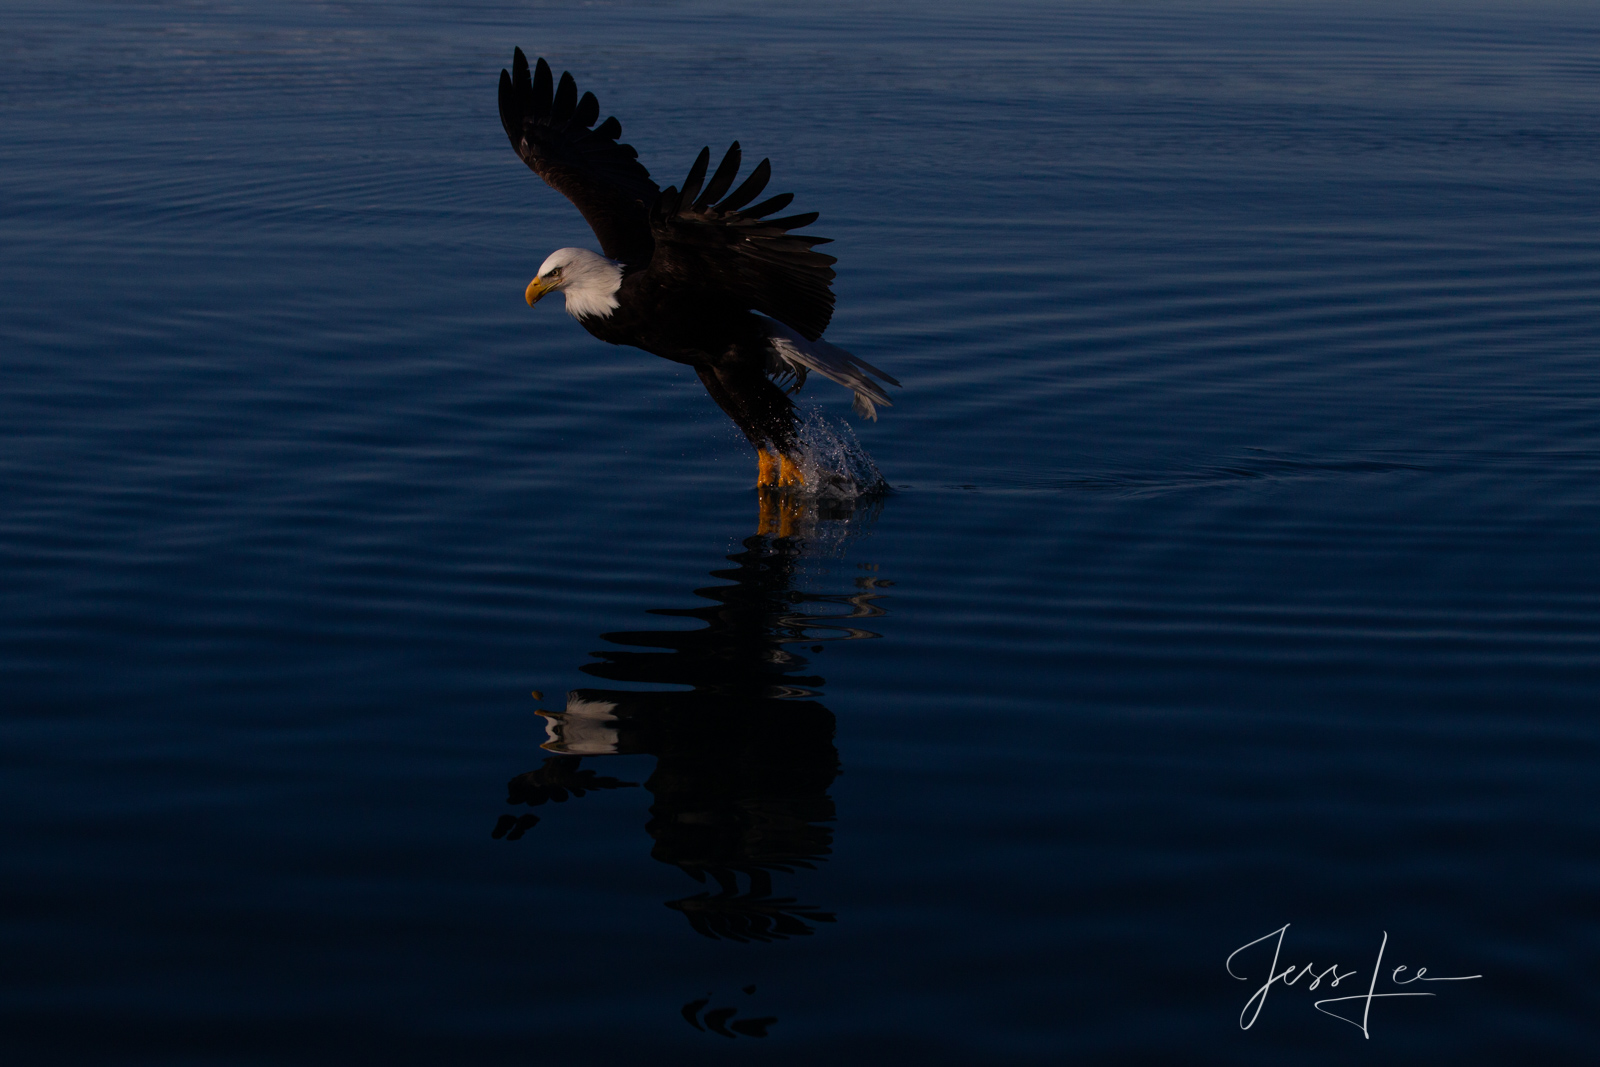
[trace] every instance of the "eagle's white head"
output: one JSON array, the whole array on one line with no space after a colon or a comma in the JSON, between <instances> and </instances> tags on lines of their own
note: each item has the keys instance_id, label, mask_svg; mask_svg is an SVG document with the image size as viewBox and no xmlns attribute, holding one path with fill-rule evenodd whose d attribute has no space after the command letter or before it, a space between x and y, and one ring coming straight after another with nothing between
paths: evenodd
<instances>
[{"instance_id":1,"label":"eagle's white head","mask_svg":"<svg viewBox=\"0 0 1600 1067\"><path fill-rule=\"evenodd\" d=\"M623 269L621 264L586 249L567 247L553 252L544 262L526 290L527 303L532 306L547 293L559 291L565 294L567 312L576 318L608 316L620 306L615 296L622 283Z\"/></svg>"}]
</instances>

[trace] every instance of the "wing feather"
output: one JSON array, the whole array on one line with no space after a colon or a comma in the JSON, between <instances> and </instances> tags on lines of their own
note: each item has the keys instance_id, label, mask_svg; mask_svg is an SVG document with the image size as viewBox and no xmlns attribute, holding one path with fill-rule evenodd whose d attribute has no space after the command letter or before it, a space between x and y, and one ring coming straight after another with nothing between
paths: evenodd
<instances>
[{"instance_id":1,"label":"wing feather","mask_svg":"<svg viewBox=\"0 0 1600 1067\"><path fill-rule=\"evenodd\" d=\"M705 189L695 201L695 208L702 209L722 199L727 192L738 172L742 157L739 142L733 142Z\"/></svg>"},{"instance_id":2,"label":"wing feather","mask_svg":"<svg viewBox=\"0 0 1600 1067\"><path fill-rule=\"evenodd\" d=\"M820 217L820 213L813 211L785 217L784 218L767 220L767 224L786 230L802 228L813 223Z\"/></svg>"},{"instance_id":3,"label":"wing feather","mask_svg":"<svg viewBox=\"0 0 1600 1067\"><path fill-rule=\"evenodd\" d=\"M720 202L719 207L726 212L736 211L742 208L762 192L770 180L771 168L768 160L763 159L739 187Z\"/></svg>"},{"instance_id":4,"label":"wing feather","mask_svg":"<svg viewBox=\"0 0 1600 1067\"><path fill-rule=\"evenodd\" d=\"M564 72L559 80L551 110L551 125L565 125L570 122L575 111L578 96L575 81L569 72Z\"/></svg>"},{"instance_id":5,"label":"wing feather","mask_svg":"<svg viewBox=\"0 0 1600 1067\"><path fill-rule=\"evenodd\" d=\"M532 92L534 100L534 113L537 120L544 123L549 123L553 93L553 82L552 73L547 63L541 57L532 81ZM516 58L522 51L517 47L514 52L514 69L520 67L519 74L526 69L526 57ZM526 80L518 77L519 84Z\"/></svg>"},{"instance_id":6,"label":"wing feather","mask_svg":"<svg viewBox=\"0 0 1600 1067\"><path fill-rule=\"evenodd\" d=\"M594 128L600 105L592 93L579 94L571 73L564 73L557 85L549 66L541 57L532 71L521 48L515 49L512 70L500 72L499 108L503 126L514 148L531 169L575 205L596 234L605 255L638 269L649 263L655 248L649 213L660 192L630 145L618 142L622 126L613 116Z\"/></svg>"},{"instance_id":7,"label":"wing feather","mask_svg":"<svg viewBox=\"0 0 1600 1067\"><path fill-rule=\"evenodd\" d=\"M761 192L770 177L770 162L764 159L732 194L717 199L735 180L742 157L737 143L728 152L702 194L710 157L709 149L701 150L681 188L669 187L656 198L649 217L656 247L649 269L672 279L675 284L718 301L761 312L813 342L821 336L832 317L834 299L831 290L834 258L813 249L828 239L787 232L815 222L815 211L772 220L763 217L790 204L793 194L780 194L747 209L742 207Z\"/></svg>"},{"instance_id":8,"label":"wing feather","mask_svg":"<svg viewBox=\"0 0 1600 1067\"><path fill-rule=\"evenodd\" d=\"M579 126L586 128L593 126L599 115L599 102L592 92L585 92L578 102L575 119ZM618 131L620 134L620 124L618 124Z\"/></svg>"},{"instance_id":9,"label":"wing feather","mask_svg":"<svg viewBox=\"0 0 1600 1067\"><path fill-rule=\"evenodd\" d=\"M697 157L683 183L682 189L677 203L688 202L692 203L699 194L709 163L710 153L708 148L703 148L701 152Z\"/></svg>"},{"instance_id":10,"label":"wing feather","mask_svg":"<svg viewBox=\"0 0 1600 1067\"><path fill-rule=\"evenodd\" d=\"M791 192L777 195L747 209L742 213L752 218L762 218L789 205L795 197Z\"/></svg>"}]
</instances>

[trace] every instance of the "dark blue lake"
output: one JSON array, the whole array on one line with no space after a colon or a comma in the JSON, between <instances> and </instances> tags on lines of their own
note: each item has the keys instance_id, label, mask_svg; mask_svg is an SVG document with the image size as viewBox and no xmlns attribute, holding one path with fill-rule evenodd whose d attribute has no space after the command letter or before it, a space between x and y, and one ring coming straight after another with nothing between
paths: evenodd
<instances>
[{"instance_id":1,"label":"dark blue lake","mask_svg":"<svg viewBox=\"0 0 1600 1067\"><path fill-rule=\"evenodd\" d=\"M1600 992L1600 7L1574 3L730 3L11 3L0 12L0 658L5 676L0 724L0 1051L8 1064L1124 1064L1579 1064L1593 1055ZM752 452L687 368L591 338L552 301L529 310L522 291L550 250L596 243L579 214L516 159L498 122L495 81L517 44L594 91L662 186L679 182L701 146L739 141L835 242L837 311L827 335L904 383L876 424L851 419L847 393L815 377L804 402L854 431L895 492L761 523Z\"/></svg>"}]
</instances>

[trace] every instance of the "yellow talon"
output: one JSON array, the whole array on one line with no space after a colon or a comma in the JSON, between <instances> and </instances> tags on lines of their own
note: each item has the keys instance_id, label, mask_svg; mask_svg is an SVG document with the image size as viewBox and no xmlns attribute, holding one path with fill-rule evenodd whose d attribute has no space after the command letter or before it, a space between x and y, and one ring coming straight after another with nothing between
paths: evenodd
<instances>
[{"instance_id":1,"label":"yellow talon","mask_svg":"<svg viewBox=\"0 0 1600 1067\"><path fill-rule=\"evenodd\" d=\"M804 476L799 466L786 455L780 453L778 457L779 468L778 485L785 487L796 487L805 485Z\"/></svg>"},{"instance_id":2,"label":"yellow talon","mask_svg":"<svg viewBox=\"0 0 1600 1067\"><path fill-rule=\"evenodd\" d=\"M787 491L805 485L805 479L800 466L790 457L775 449L760 448L758 452L758 488L760 500L758 535L785 538L796 536L805 516L805 505L796 495Z\"/></svg>"}]
</instances>

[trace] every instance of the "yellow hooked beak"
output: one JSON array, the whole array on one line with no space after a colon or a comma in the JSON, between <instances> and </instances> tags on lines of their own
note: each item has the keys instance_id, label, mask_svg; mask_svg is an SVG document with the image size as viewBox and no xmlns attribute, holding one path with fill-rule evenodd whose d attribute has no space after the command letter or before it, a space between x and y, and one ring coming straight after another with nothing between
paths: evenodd
<instances>
[{"instance_id":1,"label":"yellow hooked beak","mask_svg":"<svg viewBox=\"0 0 1600 1067\"><path fill-rule=\"evenodd\" d=\"M531 308L545 295L554 290L555 286L549 283L555 279L542 279L537 277L529 283L525 293L527 303Z\"/></svg>"}]
</instances>

